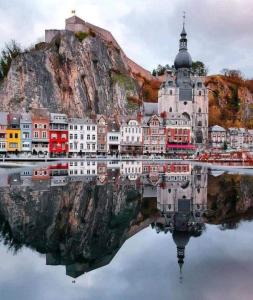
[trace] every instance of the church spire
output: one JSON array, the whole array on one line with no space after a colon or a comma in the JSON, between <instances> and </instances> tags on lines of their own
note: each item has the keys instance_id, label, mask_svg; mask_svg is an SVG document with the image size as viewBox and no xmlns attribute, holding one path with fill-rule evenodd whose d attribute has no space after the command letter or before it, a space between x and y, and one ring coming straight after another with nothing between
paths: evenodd
<instances>
[{"instance_id":1,"label":"church spire","mask_svg":"<svg viewBox=\"0 0 253 300\"><path fill-rule=\"evenodd\" d=\"M179 50L187 50L187 36L186 38L187 34L185 28L185 20L186 16L184 11L183 13L183 26L181 34L181 36L179 44Z\"/></svg>"},{"instance_id":2,"label":"church spire","mask_svg":"<svg viewBox=\"0 0 253 300\"><path fill-rule=\"evenodd\" d=\"M177 253L178 263L180 271L180 275L179 280L180 278L180 283L182 283L183 276L182 275L182 270L184 262L185 252L185 247L177 247Z\"/></svg>"}]
</instances>

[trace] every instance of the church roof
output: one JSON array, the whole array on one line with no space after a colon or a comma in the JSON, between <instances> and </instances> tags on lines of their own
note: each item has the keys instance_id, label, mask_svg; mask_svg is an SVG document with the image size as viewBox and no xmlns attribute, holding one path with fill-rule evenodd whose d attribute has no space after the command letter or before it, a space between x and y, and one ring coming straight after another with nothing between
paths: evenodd
<instances>
[{"instance_id":1,"label":"church roof","mask_svg":"<svg viewBox=\"0 0 253 300\"><path fill-rule=\"evenodd\" d=\"M157 114L158 116L158 103L155 103L143 102L143 111L144 115L149 116L153 116L151 115Z\"/></svg>"}]
</instances>

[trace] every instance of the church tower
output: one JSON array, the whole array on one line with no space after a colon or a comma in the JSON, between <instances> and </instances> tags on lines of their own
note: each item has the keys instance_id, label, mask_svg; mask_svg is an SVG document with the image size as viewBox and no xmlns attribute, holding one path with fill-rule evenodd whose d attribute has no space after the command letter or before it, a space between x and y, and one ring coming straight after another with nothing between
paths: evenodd
<instances>
[{"instance_id":1,"label":"church tower","mask_svg":"<svg viewBox=\"0 0 253 300\"><path fill-rule=\"evenodd\" d=\"M181 129L190 131L190 143L197 146L196 147L200 150L206 147L208 140L208 95L207 90L204 84L204 78L192 73L192 59L190 54L188 51L188 41L185 26L185 22L183 22L183 27L180 35L179 46L179 50L174 61L174 73L170 70L166 72L166 79L161 85L158 95L158 114L166 113L167 119L167 127L168 131Z\"/></svg>"}]
</instances>

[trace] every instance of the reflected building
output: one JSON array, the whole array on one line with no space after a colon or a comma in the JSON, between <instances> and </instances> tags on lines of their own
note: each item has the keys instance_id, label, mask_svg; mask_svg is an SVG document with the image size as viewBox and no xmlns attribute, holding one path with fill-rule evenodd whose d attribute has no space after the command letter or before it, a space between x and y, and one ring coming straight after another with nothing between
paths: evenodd
<instances>
[{"instance_id":1,"label":"reflected building","mask_svg":"<svg viewBox=\"0 0 253 300\"><path fill-rule=\"evenodd\" d=\"M193 167L188 164L172 164L168 166L166 174L162 179L161 183L157 185L157 207L160 212L160 217L158 217L153 225L158 233L162 231L165 233L170 232L177 247L177 252L178 262L181 271L184 262L185 252L185 248L191 236L200 236L204 228L203 214L207 209L207 190L208 176L206 168L198 167Z\"/></svg>"}]
</instances>

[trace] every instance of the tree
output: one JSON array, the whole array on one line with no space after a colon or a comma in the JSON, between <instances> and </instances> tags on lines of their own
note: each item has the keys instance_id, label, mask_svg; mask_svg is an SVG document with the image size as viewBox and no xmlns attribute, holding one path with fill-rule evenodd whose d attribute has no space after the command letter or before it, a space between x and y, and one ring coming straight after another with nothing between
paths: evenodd
<instances>
[{"instance_id":1,"label":"tree","mask_svg":"<svg viewBox=\"0 0 253 300\"><path fill-rule=\"evenodd\" d=\"M170 67L167 63L165 66L163 66L160 64L159 64L156 69L153 69L152 74L154 76L161 76L165 74L166 69L170 69Z\"/></svg>"},{"instance_id":2,"label":"tree","mask_svg":"<svg viewBox=\"0 0 253 300\"><path fill-rule=\"evenodd\" d=\"M10 43L6 44L4 49L1 51L0 58L0 80L1 80L5 77L6 77L10 68L12 60L18 56L21 52L22 51L20 46L19 46L15 40L12 40Z\"/></svg>"},{"instance_id":3,"label":"tree","mask_svg":"<svg viewBox=\"0 0 253 300\"><path fill-rule=\"evenodd\" d=\"M192 65L192 73L195 75L202 76L206 76L208 72L208 71L206 67L203 62L199 61L195 61L195 63L193 60Z\"/></svg>"}]
</instances>

